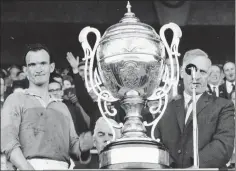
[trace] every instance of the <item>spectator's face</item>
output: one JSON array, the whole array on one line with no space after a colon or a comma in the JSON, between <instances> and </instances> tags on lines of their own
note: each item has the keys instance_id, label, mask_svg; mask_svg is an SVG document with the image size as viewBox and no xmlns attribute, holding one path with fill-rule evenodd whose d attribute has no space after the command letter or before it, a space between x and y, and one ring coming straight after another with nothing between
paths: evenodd
<instances>
[{"instance_id":1,"label":"spectator's face","mask_svg":"<svg viewBox=\"0 0 236 171\"><path fill-rule=\"evenodd\" d=\"M48 53L44 50L40 50L35 52L33 51L28 52L26 56L26 71L29 82L34 84L38 86L41 86L45 84L48 84L51 71L52 73L55 67L54 63L51 63L50 65L50 58Z\"/></svg>"},{"instance_id":2,"label":"spectator's face","mask_svg":"<svg viewBox=\"0 0 236 171\"><path fill-rule=\"evenodd\" d=\"M18 72L19 72L21 71L17 68L13 67L10 71L10 78L15 81L15 80L19 79L17 77Z\"/></svg>"},{"instance_id":3,"label":"spectator's face","mask_svg":"<svg viewBox=\"0 0 236 171\"><path fill-rule=\"evenodd\" d=\"M63 83L63 88L64 90L72 87L72 85L70 81L68 80L64 80Z\"/></svg>"},{"instance_id":4,"label":"spectator's face","mask_svg":"<svg viewBox=\"0 0 236 171\"><path fill-rule=\"evenodd\" d=\"M212 66L210 69L209 73L210 73L208 80L208 83L211 84L215 85L219 84L219 83L221 79L221 72L219 67L217 66Z\"/></svg>"},{"instance_id":5,"label":"spectator's face","mask_svg":"<svg viewBox=\"0 0 236 171\"><path fill-rule=\"evenodd\" d=\"M196 58L191 59L185 63L181 70L181 76L183 79L185 91L190 95L192 94L192 89L193 85L192 76L187 74L185 70L185 67L189 64L195 64L198 69L196 72L196 94L200 94L204 92L207 88L207 83L209 75L209 70L211 66L210 60L207 58L199 56L195 57Z\"/></svg>"},{"instance_id":6,"label":"spectator's face","mask_svg":"<svg viewBox=\"0 0 236 171\"><path fill-rule=\"evenodd\" d=\"M23 72L21 72L18 76L18 80L24 80L26 78L26 74Z\"/></svg>"},{"instance_id":7,"label":"spectator's face","mask_svg":"<svg viewBox=\"0 0 236 171\"><path fill-rule=\"evenodd\" d=\"M49 90L50 96L51 94L54 98L58 99L61 99L63 95L63 90L62 92L61 85L59 83L53 82L49 84Z\"/></svg>"},{"instance_id":8,"label":"spectator's face","mask_svg":"<svg viewBox=\"0 0 236 171\"><path fill-rule=\"evenodd\" d=\"M79 73L83 80L85 80L85 65L82 65L78 68L79 72ZM89 69L87 67L87 79L89 74Z\"/></svg>"},{"instance_id":9,"label":"spectator's face","mask_svg":"<svg viewBox=\"0 0 236 171\"><path fill-rule=\"evenodd\" d=\"M62 76L67 75L68 75L69 71L68 69L64 69L61 74Z\"/></svg>"},{"instance_id":10,"label":"spectator's face","mask_svg":"<svg viewBox=\"0 0 236 171\"><path fill-rule=\"evenodd\" d=\"M105 123L103 125L99 125L97 129L95 129L96 131L94 134L94 145L96 148L99 154L102 151L107 144L107 142L112 140L113 136L112 130L110 128L107 123L103 122ZM121 134L119 130L115 129L116 136L118 139L121 135Z\"/></svg>"},{"instance_id":11,"label":"spectator's face","mask_svg":"<svg viewBox=\"0 0 236 171\"><path fill-rule=\"evenodd\" d=\"M229 62L225 64L223 69L224 71L224 75L225 73L226 80L231 82L235 81L235 64L231 62Z\"/></svg>"},{"instance_id":12,"label":"spectator's face","mask_svg":"<svg viewBox=\"0 0 236 171\"><path fill-rule=\"evenodd\" d=\"M0 86L1 91L0 92L1 92L0 96L3 96L4 94L5 88L4 79L2 78L0 78L0 80L1 88Z\"/></svg>"}]
</instances>

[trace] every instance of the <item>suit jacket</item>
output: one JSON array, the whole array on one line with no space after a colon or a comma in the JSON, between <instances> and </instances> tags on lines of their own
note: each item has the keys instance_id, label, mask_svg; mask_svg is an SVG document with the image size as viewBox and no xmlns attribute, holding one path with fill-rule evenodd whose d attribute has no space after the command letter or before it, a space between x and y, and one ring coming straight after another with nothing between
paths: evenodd
<instances>
[{"instance_id":1,"label":"suit jacket","mask_svg":"<svg viewBox=\"0 0 236 171\"><path fill-rule=\"evenodd\" d=\"M234 107L232 102L228 100L222 98L209 95L205 91L199 99L197 105L197 112L199 135L199 160L201 168L224 168L226 164L229 160L232 154L234 146L235 127L234 114ZM191 114L185 126L184 98L180 98L169 103L165 112L163 116L157 126L155 133L169 150L170 156L173 160L172 167L181 168L185 168L189 167L193 165L193 137L192 116Z\"/></svg>"},{"instance_id":2,"label":"suit jacket","mask_svg":"<svg viewBox=\"0 0 236 171\"><path fill-rule=\"evenodd\" d=\"M230 99L230 93L227 92L226 82L224 83L223 84L219 86L219 96L226 99Z\"/></svg>"}]
</instances>

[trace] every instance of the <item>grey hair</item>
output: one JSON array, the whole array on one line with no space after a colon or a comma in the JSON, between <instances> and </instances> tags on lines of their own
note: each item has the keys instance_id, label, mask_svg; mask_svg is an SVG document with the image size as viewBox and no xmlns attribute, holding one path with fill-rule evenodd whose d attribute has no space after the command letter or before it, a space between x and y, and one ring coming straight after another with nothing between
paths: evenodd
<instances>
[{"instance_id":1,"label":"grey hair","mask_svg":"<svg viewBox=\"0 0 236 171\"><path fill-rule=\"evenodd\" d=\"M207 53L200 49L194 49L187 51L184 56L183 58L183 62L182 63L184 67L186 64L187 63L194 58L198 56L204 57L208 59L211 65L211 60L209 58Z\"/></svg>"},{"instance_id":2,"label":"grey hair","mask_svg":"<svg viewBox=\"0 0 236 171\"><path fill-rule=\"evenodd\" d=\"M110 128L108 124L104 118L102 117L100 117L96 122L94 130L94 132L93 136L95 136L97 134L99 127L104 126L108 126ZM107 118L112 124L117 125L119 124L114 120L109 118L108 118ZM113 128L116 130L120 130L121 129Z\"/></svg>"}]
</instances>

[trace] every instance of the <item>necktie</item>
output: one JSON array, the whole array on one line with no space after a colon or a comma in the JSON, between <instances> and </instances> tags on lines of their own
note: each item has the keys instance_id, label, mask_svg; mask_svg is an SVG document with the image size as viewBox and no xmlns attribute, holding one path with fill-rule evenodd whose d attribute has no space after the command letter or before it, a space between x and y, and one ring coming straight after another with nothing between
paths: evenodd
<instances>
[{"instance_id":1,"label":"necktie","mask_svg":"<svg viewBox=\"0 0 236 171\"><path fill-rule=\"evenodd\" d=\"M232 84L232 91L231 92L235 91L235 86L232 82L231 86Z\"/></svg>"},{"instance_id":2,"label":"necktie","mask_svg":"<svg viewBox=\"0 0 236 171\"><path fill-rule=\"evenodd\" d=\"M190 100L189 101L185 108L185 114L186 112L185 119L185 124L186 124L189 117L193 109L192 108L192 99Z\"/></svg>"},{"instance_id":3,"label":"necktie","mask_svg":"<svg viewBox=\"0 0 236 171\"><path fill-rule=\"evenodd\" d=\"M212 95L215 96L216 96L216 88L217 87L213 86Z\"/></svg>"}]
</instances>

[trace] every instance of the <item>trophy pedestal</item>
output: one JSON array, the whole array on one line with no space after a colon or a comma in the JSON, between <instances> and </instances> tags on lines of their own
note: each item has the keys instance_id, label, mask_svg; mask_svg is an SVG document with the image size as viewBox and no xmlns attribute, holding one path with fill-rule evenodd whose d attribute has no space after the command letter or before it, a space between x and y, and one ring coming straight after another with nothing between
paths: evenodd
<instances>
[{"instance_id":1,"label":"trophy pedestal","mask_svg":"<svg viewBox=\"0 0 236 171\"><path fill-rule=\"evenodd\" d=\"M99 166L102 169L157 169L168 168L169 164L169 154L166 149L162 144L148 138L127 139L123 138L119 140L118 140L107 145L104 149L100 154L99 157L100 161Z\"/></svg>"}]
</instances>

